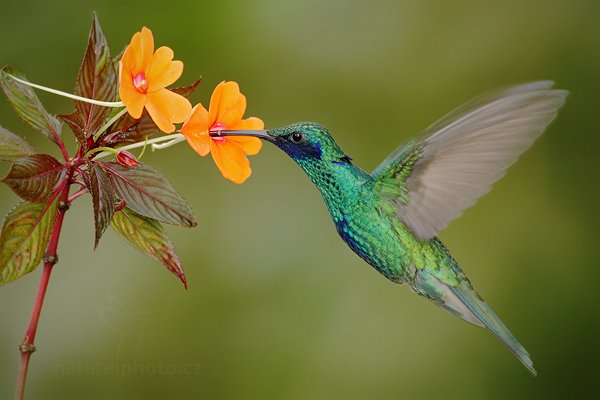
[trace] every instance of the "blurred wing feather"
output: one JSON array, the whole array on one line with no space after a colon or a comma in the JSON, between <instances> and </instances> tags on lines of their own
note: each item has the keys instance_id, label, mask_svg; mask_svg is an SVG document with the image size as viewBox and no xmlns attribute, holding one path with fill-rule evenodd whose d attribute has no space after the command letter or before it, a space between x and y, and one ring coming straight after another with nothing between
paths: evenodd
<instances>
[{"instance_id":1,"label":"blurred wing feather","mask_svg":"<svg viewBox=\"0 0 600 400\"><path fill-rule=\"evenodd\" d=\"M454 111L427 129L420 140L410 142L392 153L372 174L383 193L390 197L396 206L398 216L420 240L427 240L432 238L491 188L492 184L504 175L507 168L524 152L552 121L563 104L568 92L563 90L551 90L551 81L540 81L510 88L485 96Z\"/></svg>"}]
</instances>

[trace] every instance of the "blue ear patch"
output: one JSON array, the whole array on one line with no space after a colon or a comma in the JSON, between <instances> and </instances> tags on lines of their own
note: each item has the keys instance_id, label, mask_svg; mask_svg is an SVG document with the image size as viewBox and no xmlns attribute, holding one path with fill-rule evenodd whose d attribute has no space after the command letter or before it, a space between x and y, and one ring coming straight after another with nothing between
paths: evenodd
<instances>
[{"instance_id":1,"label":"blue ear patch","mask_svg":"<svg viewBox=\"0 0 600 400\"><path fill-rule=\"evenodd\" d=\"M291 157L296 160L309 159L321 159L322 154L321 145L318 143L305 142L300 144L289 143L287 140L282 142L274 142L279 147Z\"/></svg>"}]
</instances>

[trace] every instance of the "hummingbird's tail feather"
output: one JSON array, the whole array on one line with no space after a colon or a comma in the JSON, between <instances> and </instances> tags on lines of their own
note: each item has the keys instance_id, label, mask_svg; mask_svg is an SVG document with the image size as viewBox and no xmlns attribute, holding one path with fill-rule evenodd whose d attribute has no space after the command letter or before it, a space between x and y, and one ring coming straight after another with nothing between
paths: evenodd
<instances>
[{"instance_id":1,"label":"hummingbird's tail feather","mask_svg":"<svg viewBox=\"0 0 600 400\"><path fill-rule=\"evenodd\" d=\"M475 325L488 328L519 360L533 375L537 375L529 354L507 327L470 285L466 280L463 285L455 286L447 285L431 274L425 271L418 271L412 285L413 290L428 298L457 316Z\"/></svg>"},{"instance_id":2,"label":"hummingbird's tail feather","mask_svg":"<svg viewBox=\"0 0 600 400\"><path fill-rule=\"evenodd\" d=\"M537 373L533 366L533 363L527 351L490 307L479 297L475 291L469 291L456 287L449 287L450 289L471 312L504 344L505 344L509 349L530 372L535 376Z\"/></svg>"}]
</instances>

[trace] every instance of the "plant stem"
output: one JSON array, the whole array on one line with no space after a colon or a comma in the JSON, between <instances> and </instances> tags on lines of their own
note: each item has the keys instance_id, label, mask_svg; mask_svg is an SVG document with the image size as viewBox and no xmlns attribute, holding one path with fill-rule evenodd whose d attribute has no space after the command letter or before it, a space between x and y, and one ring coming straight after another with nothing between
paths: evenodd
<instances>
[{"instance_id":1,"label":"plant stem","mask_svg":"<svg viewBox=\"0 0 600 400\"><path fill-rule=\"evenodd\" d=\"M120 118L127 112L127 108L123 108L99 129L93 138L94 141L98 141L97 140L100 136L101 135Z\"/></svg>"},{"instance_id":2,"label":"plant stem","mask_svg":"<svg viewBox=\"0 0 600 400\"><path fill-rule=\"evenodd\" d=\"M113 148L107 147L95 147L84 154L84 158L87 158L95 153L104 152L112 153L114 155L118 154L119 150Z\"/></svg>"},{"instance_id":3,"label":"plant stem","mask_svg":"<svg viewBox=\"0 0 600 400\"><path fill-rule=\"evenodd\" d=\"M152 144L151 146L153 150L159 150L167 148L172 146L185 140L185 138L182 134L174 139L168 142L160 144L155 144L157 143Z\"/></svg>"},{"instance_id":4,"label":"plant stem","mask_svg":"<svg viewBox=\"0 0 600 400\"><path fill-rule=\"evenodd\" d=\"M52 269L58 260L57 249L63 222L65 214L69 207L69 192L71 184L71 180L74 170L72 167L66 177L67 181L60 194L57 214L44 258L44 262L42 274L29 323L22 342L19 347L21 355L17 386L15 396L15 400L22 400L24 397L24 393L30 357L35 350L34 342L38 323L49 280Z\"/></svg>"},{"instance_id":5,"label":"plant stem","mask_svg":"<svg viewBox=\"0 0 600 400\"><path fill-rule=\"evenodd\" d=\"M69 198L69 203L71 203L79 197L84 194L88 192L88 189L85 187L83 187L77 191L72 195Z\"/></svg>"},{"instance_id":6,"label":"plant stem","mask_svg":"<svg viewBox=\"0 0 600 400\"><path fill-rule=\"evenodd\" d=\"M12 75L7 73L7 75L18 82L34 88L55 94L65 97L84 102L96 105L107 107L123 107L124 103L120 101L118 102L109 102L86 98L54 89L40 85L36 84L30 82L16 77Z\"/></svg>"},{"instance_id":7,"label":"plant stem","mask_svg":"<svg viewBox=\"0 0 600 400\"><path fill-rule=\"evenodd\" d=\"M59 135L53 130L52 129L52 133L56 143L59 148L62 155L65 161L68 162L69 160L69 155L64 144L64 143Z\"/></svg>"},{"instance_id":8,"label":"plant stem","mask_svg":"<svg viewBox=\"0 0 600 400\"><path fill-rule=\"evenodd\" d=\"M165 135L160 137L131 144L116 148L117 151L124 151L146 146L147 145L169 141L173 141L175 139L180 139L181 142L184 138L183 134L175 133L176 134ZM95 157L100 158L108 156L112 154L112 153L104 151Z\"/></svg>"}]
</instances>

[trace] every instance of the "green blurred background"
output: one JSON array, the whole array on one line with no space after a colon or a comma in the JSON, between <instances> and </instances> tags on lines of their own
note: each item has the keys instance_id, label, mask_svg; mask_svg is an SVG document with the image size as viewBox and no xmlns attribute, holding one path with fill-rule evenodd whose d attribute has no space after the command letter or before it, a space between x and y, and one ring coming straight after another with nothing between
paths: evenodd
<instances>
[{"instance_id":1,"label":"green blurred background","mask_svg":"<svg viewBox=\"0 0 600 400\"><path fill-rule=\"evenodd\" d=\"M600 1L224 1L0 1L0 65L12 64L35 82L70 91L85 47L92 11L96 10L114 54L145 24L153 30L157 45L169 45L186 65L181 84L205 76L193 100L206 102L216 82L236 79L249 100L249 115L261 116L270 128L305 119L327 124L344 150L369 171L399 144L460 104L495 87L537 79L551 79L572 92L558 119L491 192L440 235L479 290L531 353L540 376L533 378L491 334L464 323L378 275L350 251L338 237L319 196L301 171L282 152L268 145L252 161L254 175L241 187L222 179L210 159L200 158L184 144L147 156L146 161L160 168L194 207L200 225L195 230L168 228L183 260L190 285L187 291L158 264L136 252L109 231L94 254L90 197L76 203L67 218L38 333L27 390L30 399L101 398L146 399L554 399L600 398L600 287L599 266ZM40 269L0 290L0 398L12 397L18 362L17 346L27 324L40 273ZM0 124L26 136L42 150L51 149L39 134L24 126L3 99L0 105ZM69 113L73 103L58 96L39 94L51 113ZM18 199L4 185L0 189L0 211L5 214Z\"/></svg>"}]
</instances>

